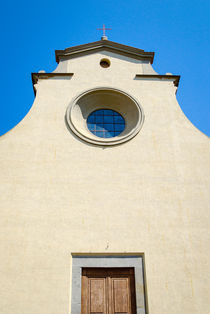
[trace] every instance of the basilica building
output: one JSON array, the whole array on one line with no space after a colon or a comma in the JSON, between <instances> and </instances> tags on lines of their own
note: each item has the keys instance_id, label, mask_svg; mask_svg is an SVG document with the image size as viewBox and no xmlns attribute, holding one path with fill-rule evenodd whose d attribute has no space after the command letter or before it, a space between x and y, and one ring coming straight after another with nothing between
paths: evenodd
<instances>
[{"instance_id":1,"label":"basilica building","mask_svg":"<svg viewBox=\"0 0 210 314\"><path fill-rule=\"evenodd\" d=\"M152 68L154 53L110 41L103 35L102 40L55 51L55 55L58 65L52 73L41 71L32 74L35 101L30 111L18 125L0 138L0 192L1 196L0 211L0 257L0 310L1 314L175 314L209 314L210 305L209 292L209 207L210 173L209 160L210 150L208 137L195 128L182 112L176 98L180 77L171 73L159 74Z\"/></svg>"}]
</instances>

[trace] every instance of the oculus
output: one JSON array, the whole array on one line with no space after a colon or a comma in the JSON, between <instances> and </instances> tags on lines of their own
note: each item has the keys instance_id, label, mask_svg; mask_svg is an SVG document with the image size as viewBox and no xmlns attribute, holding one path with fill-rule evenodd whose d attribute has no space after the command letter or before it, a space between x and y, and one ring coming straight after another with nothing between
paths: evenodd
<instances>
[{"instance_id":1,"label":"oculus","mask_svg":"<svg viewBox=\"0 0 210 314\"><path fill-rule=\"evenodd\" d=\"M111 64L109 60L104 58L105 59L101 59L100 64L100 66L104 68L108 68L110 65Z\"/></svg>"},{"instance_id":2,"label":"oculus","mask_svg":"<svg viewBox=\"0 0 210 314\"><path fill-rule=\"evenodd\" d=\"M68 128L77 136L81 139L89 143L102 146L108 146L120 144L129 140L135 136L141 129L144 119L143 109L138 101L128 94L120 90L107 87L101 87L89 90L82 93L73 99L67 108L65 119Z\"/></svg>"}]
</instances>

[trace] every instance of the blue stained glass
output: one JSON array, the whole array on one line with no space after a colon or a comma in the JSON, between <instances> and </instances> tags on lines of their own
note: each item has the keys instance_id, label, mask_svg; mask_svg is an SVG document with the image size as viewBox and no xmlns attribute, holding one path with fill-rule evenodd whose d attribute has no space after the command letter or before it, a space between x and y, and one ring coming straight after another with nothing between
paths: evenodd
<instances>
[{"instance_id":1,"label":"blue stained glass","mask_svg":"<svg viewBox=\"0 0 210 314\"><path fill-rule=\"evenodd\" d=\"M95 116L95 122L98 123L103 123L103 121L104 117L101 115L97 116Z\"/></svg>"},{"instance_id":2,"label":"blue stained glass","mask_svg":"<svg viewBox=\"0 0 210 314\"><path fill-rule=\"evenodd\" d=\"M104 137L104 132L98 131L97 130L94 134L99 137L103 137L102 138Z\"/></svg>"},{"instance_id":3,"label":"blue stained glass","mask_svg":"<svg viewBox=\"0 0 210 314\"><path fill-rule=\"evenodd\" d=\"M94 112L94 116L97 116L102 115L103 117L104 113L104 110L102 109L103 110L98 110Z\"/></svg>"},{"instance_id":4,"label":"blue stained glass","mask_svg":"<svg viewBox=\"0 0 210 314\"><path fill-rule=\"evenodd\" d=\"M115 133L115 131L108 131L110 132L106 132L112 137L116 136Z\"/></svg>"},{"instance_id":5,"label":"blue stained glass","mask_svg":"<svg viewBox=\"0 0 210 314\"><path fill-rule=\"evenodd\" d=\"M105 132L105 138L112 138L114 135L115 137L115 135L108 133L110 132Z\"/></svg>"},{"instance_id":6,"label":"blue stained glass","mask_svg":"<svg viewBox=\"0 0 210 314\"><path fill-rule=\"evenodd\" d=\"M103 115L107 116L108 115L113 116L113 112L115 111L108 109L103 109Z\"/></svg>"},{"instance_id":7,"label":"blue stained glass","mask_svg":"<svg viewBox=\"0 0 210 314\"><path fill-rule=\"evenodd\" d=\"M95 116L93 115L91 116L89 116L88 119L88 123L94 123L95 121Z\"/></svg>"},{"instance_id":8,"label":"blue stained glass","mask_svg":"<svg viewBox=\"0 0 210 314\"><path fill-rule=\"evenodd\" d=\"M112 131L113 129L113 124L105 124L104 123L103 128L108 131Z\"/></svg>"},{"instance_id":9,"label":"blue stained glass","mask_svg":"<svg viewBox=\"0 0 210 314\"><path fill-rule=\"evenodd\" d=\"M95 127L97 132L98 131L103 131L104 129L103 125L96 124Z\"/></svg>"},{"instance_id":10,"label":"blue stained glass","mask_svg":"<svg viewBox=\"0 0 210 314\"><path fill-rule=\"evenodd\" d=\"M88 129L92 131L93 130L95 129L96 125L91 123L88 123Z\"/></svg>"},{"instance_id":11,"label":"blue stained glass","mask_svg":"<svg viewBox=\"0 0 210 314\"><path fill-rule=\"evenodd\" d=\"M114 121L113 119L115 118L112 116L106 115L108 116L104 116L104 123L112 123L113 125Z\"/></svg>"},{"instance_id":12,"label":"blue stained glass","mask_svg":"<svg viewBox=\"0 0 210 314\"><path fill-rule=\"evenodd\" d=\"M121 116L114 116L114 122L116 123L120 123L124 124L125 123L123 117Z\"/></svg>"},{"instance_id":13,"label":"blue stained glass","mask_svg":"<svg viewBox=\"0 0 210 314\"><path fill-rule=\"evenodd\" d=\"M125 128L123 124L115 124L115 131L119 131L122 132L124 129Z\"/></svg>"},{"instance_id":14,"label":"blue stained glass","mask_svg":"<svg viewBox=\"0 0 210 314\"><path fill-rule=\"evenodd\" d=\"M87 121L87 126L90 131L95 135L102 138L111 138L119 135L125 128L125 121L123 117L117 112L113 110L109 109L101 109L93 112L88 116Z\"/></svg>"}]
</instances>

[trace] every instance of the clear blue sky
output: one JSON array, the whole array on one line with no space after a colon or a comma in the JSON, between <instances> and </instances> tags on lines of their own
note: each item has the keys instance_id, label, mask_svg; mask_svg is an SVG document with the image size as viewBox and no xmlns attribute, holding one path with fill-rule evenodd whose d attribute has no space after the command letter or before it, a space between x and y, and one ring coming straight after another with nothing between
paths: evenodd
<instances>
[{"instance_id":1,"label":"clear blue sky","mask_svg":"<svg viewBox=\"0 0 210 314\"><path fill-rule=\"evenodd\" d=\"M174 74L181 75L181 79L177 94L178 101L183 111L196 127L206 134L210 136L210 87L209 83L210 55L210 45L209 41L210 33L210 0L131 0L127 1L121 0L105 0L67 1L41 0L32 1L16 0L2 2L0 10L1 38L0 44L1 48L1 78L0 135L5 133L19 122L26 114L32 105L34 98L31 80L31 72L37 72L43 68L47 73L53 71L56 66L54 50L100 40L101 33L96 29L104 24L112 29L108 34L110 40L142 49L155 52L154 68L158 73L163 74L170 72Z\"/></svg>"}]
</instances>

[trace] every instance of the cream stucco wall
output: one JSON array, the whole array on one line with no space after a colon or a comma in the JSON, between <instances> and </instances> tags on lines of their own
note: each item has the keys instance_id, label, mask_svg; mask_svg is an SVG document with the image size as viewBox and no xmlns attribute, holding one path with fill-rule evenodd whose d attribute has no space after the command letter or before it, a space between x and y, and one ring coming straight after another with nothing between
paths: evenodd
<instances>
[{"instance_id":1,"label":"cream stucco wall","mask_svg":"<svg viewBox=\"0 0 210 314\"><path fill-rule=\"evenodd\" d=\"M0 274L1 278L0 293L0 313L5 314L68 314L70 306L71 266L70 258L72 252L113 253L145 252L149 310L150 314L208 314L210 306L209 301L209 222L209 139L194 127L183 114L176 100L174 82L158 79L135 79L135 74L144 72L142 62L133 60L107 52L100 52L66 61L66 71L75 73L71 78L55 78L40 80L36 86L37 94L31 110L21 123L5 135L0 138L0 192L1 198L0 217ZM97 147L83 142L70 133L65 124L64 118L67 106L75 96L96 86L114 87L125 91L138 100L144 109L145 119L142 129L136 137L124 144L112 147ZM111 59L111 67L105 70L99 66L99 60L106 55Z\"/></svg>"}]
</instances>

